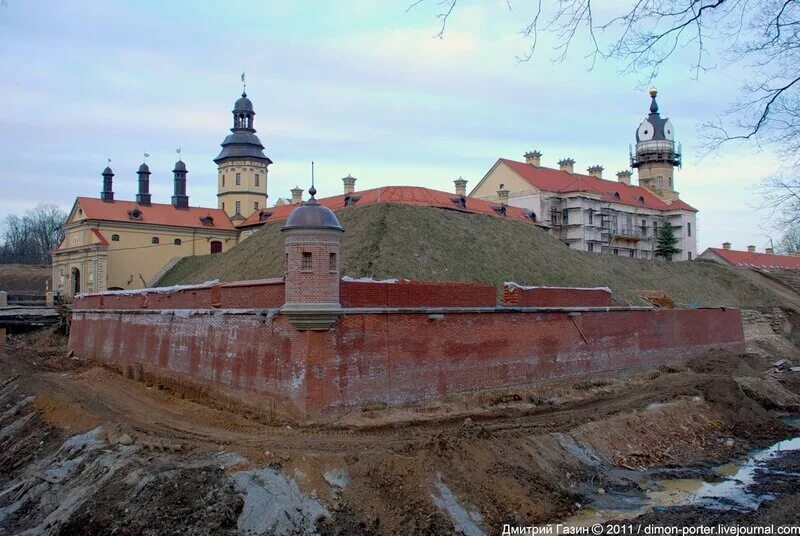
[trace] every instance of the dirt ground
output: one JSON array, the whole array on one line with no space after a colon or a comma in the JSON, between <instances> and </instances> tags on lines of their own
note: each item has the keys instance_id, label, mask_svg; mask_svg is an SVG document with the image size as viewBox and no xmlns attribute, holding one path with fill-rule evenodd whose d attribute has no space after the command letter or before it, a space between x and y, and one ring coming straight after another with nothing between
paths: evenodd
<instances>
[{"instance_id":1,"label":"dirt ground","mask_svg":"<svg viewBox=\"0 0 800 536\"><path fill-rule=\"evenodd\" d=\"M51 271L49 266L10 264L6 265L0 265L0 290L11 291L39 291L44 294L47 282L51 276Z\"/></svg>"},{"instance_id":2,"label":"dirt ground","mask_svg":"<svg viewBox=\"0 0 800 536\"><path fill-rule=\"evenodd\" d=\"M717 351L689 363L642 371L622 377L606 376L540 384L518 389L455 398L415 408L359 412L325 425L273 424L213 405L194 394L127 379L110 369L67 355L64 338L46 330L14 337L0 352L0 534L321 534L325 535L368 534L500 534L503 524L526 526L558 521L602 503L614 494L637 495L663 475L708 475L711 467L799 433L777 416L799 411L800 374L772 367L777 358L800 364L800 353L766 317L755 312L748 321L748 354L741 356ZM776 498L752 513L734 513L754 522L785 519L798 505L797 484L762 481L777 488ZM703 519L702 509L687 507L672 513L672 522Z\"/></svg>"}]
</instances>

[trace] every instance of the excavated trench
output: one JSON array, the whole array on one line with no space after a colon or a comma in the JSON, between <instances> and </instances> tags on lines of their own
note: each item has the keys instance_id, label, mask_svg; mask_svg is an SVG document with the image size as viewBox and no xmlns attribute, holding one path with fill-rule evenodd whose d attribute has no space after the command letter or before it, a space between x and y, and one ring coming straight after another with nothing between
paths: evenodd
<instances>
[{"instance_id":1,"label":"excavated trench","mask_svg":"<svg viewBox=\"0 0 800 536\"><path fill-rule=\"evenodd\" d=\"M66 356L62 340L46 332L21 336L0 352L0 534L501 534L504 524L521 527L551 523L590 524L616 521L676 524L698 522L787 523L797 519L800 455L797 422L800 405L800 374L790 370L800 359L790 319L778 310L745 314L748 354L739 356L717 351L693 362L617 377L596 377L455 398L417 408L366 411L325 426L272 425L205 404L184 394L133 381L101 367Z\"/></svg>"}]
</instances>

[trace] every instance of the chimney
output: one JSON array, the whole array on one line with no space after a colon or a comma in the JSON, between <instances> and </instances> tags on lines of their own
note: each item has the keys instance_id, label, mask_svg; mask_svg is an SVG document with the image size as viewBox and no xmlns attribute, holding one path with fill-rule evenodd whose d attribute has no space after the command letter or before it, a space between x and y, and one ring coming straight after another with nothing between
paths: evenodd
<instances>
[{"instance_id":1,"label":"chimney","mask_svg":"<svg viewBox=\"0 0 800 536\"><path fill-rule=\"evenodd\" d=\"M770 247L765 249L765 254L772 255L774 254L774 252L773 248Z\"/></svg>"},{"instance_id":2,"label":"chimney","mask_svg":"<svg viewBox=\"0 0 800 536\"><path fill-rule=\"evenodd\" d=\"M616 177L617 175L618 182L623 183L629 185L631 184L631 179L632 173L628 170L623 170L625 171L621 171L617 172Z\"/></svg>"},{"instance_id":3,"label":"chimney","mask_svg":"<svg viewBox=\"0 0 800 536\"><path fill-rule=\"evenodd\" d=\"M509 193L511 192L503 186L504 185L501 185L501 189L497 191L498 197L499 202L503 205L508 205Z\"/></svg>"},{"instance_id":4,"label":"chimney","mask_svg":"<svg viewBox=\"0 0 800 536\"><path fill-rule=\"evenodd\" d=\"M455 188L455 194L462 197L466 196L466 189L467 181L461 177L457 178L459 179L454 180Z\"/></svg>"},{"instance_id":5,"label":"chimney","mask_svg":"<svg viewBox=\"0 0 800 536\"><path fill-rule=\"evenodd\" d=\"M349 176L342 178L344 189L344 193L345 195L354 193L355 189L355 183L357 179L349 174L347 175Z\"/></svg>"},{"instance_id":6,"label":"chimney","mask_svg":"<svg viewBox=\"0 0 800 536\"><path fill-rule=\"evenodd\" d=\"M540 161L542 154L537 150L532 151L524 153L525 162L536 167L540 167Z\"/></svg>"},{"instance_id":7,"label":"chimney","mask_svg":"<svg viewBox=\"0 0 800 536\"><path fill-rule=\"evenodd\" d=\"M599 165L594 165L586 169L590 175L600 179L602 179L602 174L604 169L603 166Z\"/></svg>"},{"instance_id":8,"label":"chimney","mask_svg":"<svg viewBox=\"0 0 800 536\"><path fill-rule=\"evenodd\" d=\"M302 195L304 191L297 186L290 190L291 194L291 204L294 205L300 204L302 201Z\"/></svg>"},{"instance_id":9,"label":"chimney","mask_svg":"<svg viewBox=\"0 0 800 536\"><path fill-rule=\"evenodd\" d=\"M174 176L174 194L172 197L172 205L176 208L181 209L185 209L189 207L189 197L186 195L187 169L184 163L180 159L175 165L173 170Z\"/></svg>"},{"instance_id":10,"label":"chimney","mask_svg":"<svg viewBox=\"0 0 800 536\"><path fill-rule=\"evenodd\" d=\"M755 253L756 251L756 246L754 245L750 245L746 247L748 248L747 249L748 253Z\"/></svg>"},{"instance_id":11,"label":"chimney","mask_svg":"<svg viewBox=\"0 0 800 536\"><path fill-rule=\"evenodd\" d=\"M723 242L722 247L725 250L731 250L731 243L729 242Z\"/></svg>"},{"instance_id":12,"label":"chimney","mask_svg":"<svg viewBox=\"0 0 800 536\"><path fill-rule=\"evenodd\" d=\"M151 195L149 192L149 177L151 173L146 163L143 163L139 168L138 173L138 192L136 196L136 202L141 205L151 205Z\"/></svg>"},{"instance_id":13,"label":"chimney","mask_svg":"<svg viewBox=\"0 0 800 536\"><path fill-rule=\"evenodd\" d=\"M109 202L114 202L113 183L113 178L114 174L110 167L106 167L102 173L103 181L103 188L100 194L101 201Z\"/></svg>"},{"instance_id":14,"label":"chimney","mask_svg":"<svg viewBox=\"0 0 800 536\"><path fill-rule=\"evenodd\" d=\"M567 172L571 174L574 173L574 167L575 161L570 158L566 158L559 161L558 160L559 170Z\"/></svg>"}]
</instances>

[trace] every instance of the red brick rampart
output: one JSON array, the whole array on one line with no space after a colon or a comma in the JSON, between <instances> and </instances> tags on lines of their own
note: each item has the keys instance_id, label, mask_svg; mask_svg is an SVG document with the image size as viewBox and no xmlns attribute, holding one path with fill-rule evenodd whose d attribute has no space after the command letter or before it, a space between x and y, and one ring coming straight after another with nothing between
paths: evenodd
<instances>
[{"instance_id":1,"label":"red brick rampart","mask_svg":"<svg viewBox=\"0 0 800 536\"><path fill-rule=\"evenodd\" d=\"M503 290L503 305L521 307L607 307L612 305L612 294L610 289L604 288L580 288L558 287L527 287L518 285L514 283L505 283Z\"/></svg>"},{"instance_id":2,"label":"red brick rampart","mask_svg":"<svg viewBox=\"0 0 800 536\"><path fill-rule=\"evenodd\" d=\"M121 365L140 363L149 374L181 377L195 383L220 388L237 398L248 400L268 398L286 413L299 418L322 417L375 404L397 405L440 398L452 394L517 385L542 380L659 365L667 362L687 360L717 347L740 353L745 347L738 309L677 309L667 310L617 309L574 312L499 309L483 311L456 308L424 311L349 312L341 316L329 331L296 331L284 315L238 310L91 310L77 308L74 312L69 344L77 355Z\"/></svg>"}]
</instances>

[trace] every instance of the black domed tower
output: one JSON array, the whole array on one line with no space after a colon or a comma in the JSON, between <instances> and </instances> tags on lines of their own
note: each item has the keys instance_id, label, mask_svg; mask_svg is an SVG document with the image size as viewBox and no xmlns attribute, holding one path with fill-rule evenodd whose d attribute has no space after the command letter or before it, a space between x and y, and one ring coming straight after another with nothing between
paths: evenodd
<instances>
[{"instance_id":1,"label":"black domed tower","mask_svg":"<svg viewBox=\"0 0 800 536\"><path fill-rule=\"evenodd\" d=\"M235 103L233 111L233 126L230 133L222 143L222 152L213 160L218 166L218 208L222 209L235 221L241 221L266 206L268 165L273 162L264 154L264 147L257 136L254 126L254 106L244 91L241 97Z\"/></svg>"},{"instance_id":2,"label":"black domed tower","mask_svg":"<svg viewBox=\"0 0 800 536\"><path fill-rule=\"evenodd\" d=\"M649 114L640 124L637 130L635 151L630 151L631 166L638 170L639 184L669 202L676 200L678 195L674 188L674 168L681 165L681 148L674 140L674 132L671 122L668 118L662 118L659 113L659 109L656 99L657 91L654 86L649 92L651 97Z\"/></svg>"}]
</instances>

